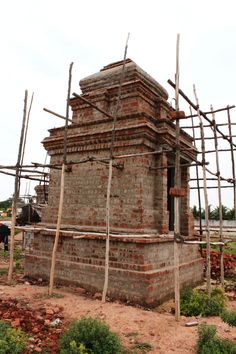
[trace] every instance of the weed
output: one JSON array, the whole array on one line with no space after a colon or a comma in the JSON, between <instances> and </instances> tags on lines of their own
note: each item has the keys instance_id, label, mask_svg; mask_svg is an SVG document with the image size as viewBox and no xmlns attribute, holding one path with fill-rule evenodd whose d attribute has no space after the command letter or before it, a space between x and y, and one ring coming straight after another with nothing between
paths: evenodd
<instances>
[{"instance_id":1,"label":"weed","mask_svg":"<svg viewBox=\"0 0 236 354\"><path fill-rule=\"evenodd\" d=\"M9 325L2 321L0 321L0 354L19 354L24 352L25 348L26 337L20 329L14 329L9 326Z\"/></svg>"},{"instance_id":2,"label":"weed","mask_svg":"<svg viewBox=\"0 0 236 354\"><path fill-rule=\"evenodd\" d=\"M198 336L199 336L197 344L197 353L200 354L236 354L236 345L232 342L228 340L224 339L222 339L216 336L216 326L211 326L204 324L203 324L199 326L198 331Z\"/></svg>"},{"instance_id":3,"label":"weed","mask_svg":"<svg viewBox=\"0 0 236 354\"><path fill-rule=\"evenodd\" d=\"M8 269L6 268L1 268L0 271L0 275L4 275L8 273Z\"/></svg>"},{"instance_id":4,"label":"weed","mask_svg":"<svg viewBox=\"0 0 236 354\"><path fill-rule=\"evenodd\" d=\"M136 342L134 346L134 349L137 349L143 353L150 352L148 351L152 350L152 345L150 343L144 342Z\"/></svg>"},{"instance_id":5,"label":"weed","mask_svg":"<svg viewBox=\"0 0 236 354\"><path fill-rule=\"evenodd\" d=\"M118 354L122 352L122 348L119 337L114 333L110 331L108 326L104 323L98 320L88 317L89 318L84 317L79 321L74 321L70 326L66 333L61 337L60 342L60 354L102 354Z\"/></svg>"},{"instance_id":6,"label":"weed","mask_svg":"<svg viewBox=\"0 0 236 354\"><path fill-rule=\"evenodd\" d=\"M55 298L64 298L64 295L62 294L56 293L52 293L54 294L50 295L50 297Z\"/></svg>"},{"instance_id":7,"label":"weed","mask_svg":"<svg viewBox=\"0 0 236 354\"><path fill-rule=\"evenodd\" d=\"M216 288L212 290L211 296L207 295L205 291L201 291L197 289L187 288L182 291L181 295L181 299L180 306L181 314L187 316L195 316L199 315L208 316L218 316L222 312L225 307L225 296L223 292L220 288Z\"/></svg>"},{"instance_id":8,"label":"weed","mask_svg":"<svg viewBox=\"0 0 236 354\"><path fill-rule=\"evenodd\" d=\"M236 309L232 310L224 310L221 314L221 319L225 322L229 324L231 326L236 326Z\"/></svg>"}]
</instances>

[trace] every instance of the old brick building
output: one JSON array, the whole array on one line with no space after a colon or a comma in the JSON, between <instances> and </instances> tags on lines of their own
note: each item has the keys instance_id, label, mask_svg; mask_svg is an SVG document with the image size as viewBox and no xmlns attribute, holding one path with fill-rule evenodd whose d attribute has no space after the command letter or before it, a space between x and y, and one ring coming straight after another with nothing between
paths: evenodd
<instances>
[{"instance_id":1,"label":"old brick building","mask_svg":"<svg viewBox=\"0 0 236 354\"><path fill-rule=\"evenodd\" d=\"M110 256L109 289L110 296L153 305L173 295L173 246L174 206L173 199L168 192L174 181L174 167L175 126L171 118L171 108L167 101L168 97L166 90L131 60L126 60L125 75L122 85L120 108L116 126L114 156L114 164L122 168L113 167L113 172L111 196L111 230L112 234ZM109 156L111 140L112 120L78 98L73 98L70 102L73 113L72 122L68 130L68 161L74 162L66 173L64 203L62 221L62 230L79 230L84 238L76 239L62 231L60 239L56 269L56 278L58 282L78 284L92 291L101 291L104 279L106 197L108 174L107 164L103 160ZM104 67L101 71L80 81L82 96L95 104L100 108L112 115L116 106L122 65L121 61ZM30 276L48 278L54 231L41 231L35 235L33 252L26 257L26 271ZM198 253L197 245L181 245L181 285L196 284L202 280L202 260ZM43 214L42 225L48 229L56 225L60 190L60 170L52 169L48 194L48 205ZM182 166L181 171L181 186L185 193L181 200L181 234L188 239L192 237L191 217L189 211L188 166ZM50 130L50 136L44 139L43 143L51 158L51 163L62 163L64 127ZM192 148L192 138L181 130L181 165L187 165L195 158L195 152ZM122 158L122 155L143 153L156 151L159 153ZM100 160L76 164L89 156Z\"/></svg>"}]
</instances>

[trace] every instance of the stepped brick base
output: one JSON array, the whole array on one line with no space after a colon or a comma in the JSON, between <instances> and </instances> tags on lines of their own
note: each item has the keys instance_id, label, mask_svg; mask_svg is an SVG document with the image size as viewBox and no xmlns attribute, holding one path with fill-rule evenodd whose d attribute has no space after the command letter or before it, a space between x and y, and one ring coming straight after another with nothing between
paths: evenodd
<instances>
[{"instance_id":1,"label":"stepped brick base","mask_svg":"<svg viewBox=\"0 0 236 354\"><path fill-rule=\"evenodd\" d=\"M152 237L148 238L127 236L116 236L111 238L110 245L110 262L108 295L114 299L119 299L151 307L157 305L174 296L173 238L171 236L164 238ZM62 285L69 285L80 286L93 293L102 291L104 282L105 237L101 236L97 236L90 234L81 239L77 239L62 233L59 243L57 257L55 278L55 282ZM32 278L42 278L46 281L49 277L52 248L55 233L43 231L34 234L33 251L27 254L25 260L25 268L26 274ZM181 288L191 285L193 286L201 283L203 275L203 260L199 254L197 245L187 244L180 244L180 276Z\"/></svg>"}]
</instances>

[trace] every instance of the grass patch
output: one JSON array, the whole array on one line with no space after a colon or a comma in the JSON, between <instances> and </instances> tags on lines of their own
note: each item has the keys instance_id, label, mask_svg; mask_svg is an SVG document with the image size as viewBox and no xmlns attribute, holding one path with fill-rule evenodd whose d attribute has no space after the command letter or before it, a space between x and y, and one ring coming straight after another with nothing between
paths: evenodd
<instances>
[{"instance_id":1,"label":"grass patch","mask_svg":"<svg viewBox=\"0 0 236 354\"><path fill-rule=\"evenodd\" d=\"M141 353L146 353L152 350L152 345L150 343L144 342L136 342L133 347L134 350L139 350L139 353L141 350Z\"/></svg>"},{"instance_id":2,"label":"grass patch","mask_svg":"<svg viewBox=\"0 0 236 354\"><path fill-rule=\"evenodd\" d=\"M216 326L207 325L205 324L201 324L198 329L197 354L235 354L236 352L236 345L232 342L228 340L224 339L222 339L216 336Z\"/></svg>"},{"instance_id":3,"label":"grass patch","mask_svg":"<svg viewBox=\"0 0 236 354\"><path fill-rule=\"evenodd\" d=\"M229 243L223 247L223 251L225 254L236 255L236 242L231 242ZM218 252L220 251L220 247L216 245L211 245L211 250L218 251ZM206 245L202 245L203 247L201 248L206 248Z\"/></svg>"},{"instance_id":4,"label":"grass patch","mask_svg":"<svg viewBox=\"0 0 236 354\"><path fill-rule=\"evenodd\" d=\"M219 316L225 307L225 303L226 299L224 293L220 288L216 288L212 290L211 296L208 296L205 291L189 288L185 288L181 293L180 306L180 310L182 315L189 316L195 316L199 315L206 316Z\"/></svg>"},{"instance_id":5,"label":"grass patch","mask_svg":"<svg viewBox=\"0 0 236 354\"><path fill-rule=\"evenodd\" d=\"M221 319L225 322L229 324L230 326L234 326L235 328L236 324L236 309L232 310L224 310L221 314Z\"/></svg>"}]
</instances>

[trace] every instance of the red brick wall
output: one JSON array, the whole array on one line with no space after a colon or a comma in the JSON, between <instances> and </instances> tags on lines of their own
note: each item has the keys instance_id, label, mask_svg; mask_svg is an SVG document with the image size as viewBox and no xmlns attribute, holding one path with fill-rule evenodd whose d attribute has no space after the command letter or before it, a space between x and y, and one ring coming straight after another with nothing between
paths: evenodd
<instances>
[{"instance_id":1,"label":"red brick wall","mask_svg":"<svg viewBox=\"0 0 236 354\"><path fill-rule=\"evenodd\" d=\"M146 239L119 238L110 240L110 261L108 294L113 298L128 300L132 302L152 306L156 305L173 296L174 292L173 251L173 240L159 241L156 239ZM104 280L105 238L97 237L86 237L83 239L73 239L72 237L62 236L60 238L57 256L55 277L57 282L61 284L72 284L83 287L89 291L95 292L102 291ZM53 237L45 233L35 234L33 250L31 254L26 254L25 265L25 271L30 277L48 279L50 270L50 265ZM180 249L180 275L181 287L186 286L199 284L202 280L203 270L203 261L199 254L197 245L179 245Z\"/></svg>"}]
</instances>

